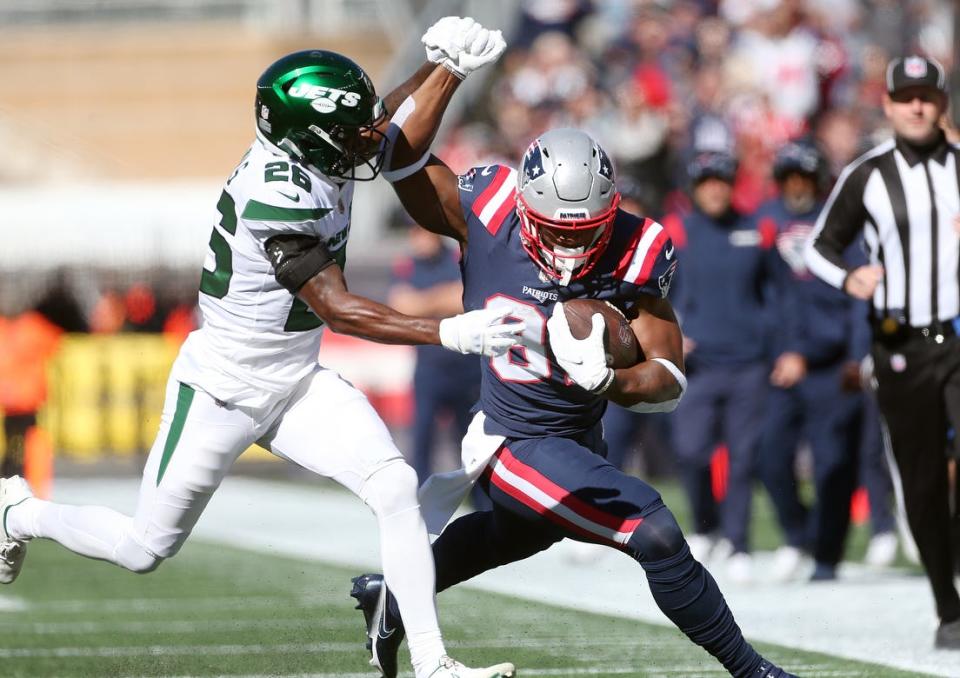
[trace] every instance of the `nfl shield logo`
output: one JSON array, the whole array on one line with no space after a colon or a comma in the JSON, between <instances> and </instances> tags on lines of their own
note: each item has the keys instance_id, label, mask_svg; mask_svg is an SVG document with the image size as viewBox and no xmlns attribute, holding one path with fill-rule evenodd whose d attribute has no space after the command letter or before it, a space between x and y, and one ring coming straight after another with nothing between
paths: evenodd
<instances>
[{"instance_id":1,"label":"nfl shield logo","mask_svg":"<svg viewBox=\"0 0 960 678\"><path fill-rule=\"evenodd\" d=\"M922 78L926 76L927 72L927 62L922 57L907 57L904 62L904 72L907 77L914 78Z\"/></svg>"}]
</instances>

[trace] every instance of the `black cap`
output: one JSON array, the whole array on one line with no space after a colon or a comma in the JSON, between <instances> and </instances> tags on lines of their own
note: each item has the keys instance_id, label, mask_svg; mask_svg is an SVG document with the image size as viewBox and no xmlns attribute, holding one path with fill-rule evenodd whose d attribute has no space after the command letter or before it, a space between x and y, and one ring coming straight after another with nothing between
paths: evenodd
<instances>
[{"instance_id":1,"label":"black cap","mask_svg":"<svg viewBox=\"0 0 960 678\"><path fill-rule=\"evenodd\" d=\"M705 151L697 154L690 162L687 167L687 172L692 183L696 184L708 178L718 178L729 183L733 183L736 175L738 163L736 158L731 154L721 151Z\"/></svg>"},{"instance_id":2,"label":"black cap","mask_svg":"<svg viewBox=\"0 0 960 678\"><path fill-rule=\"evenodd\" d=\"M794 173L804 174L817 177L822 170L822 156L816 146L803 141L793 141L787 143L778 150L773 165L773 173L776 181L783 181L789 173Z\"/></svg>"},{"instance_id":3,"label":"black cap","mask_svg":"<svg viewBox=\"0 0 960 678\"><path fill-rule=\"evenodd\" d=\"M886 85L888 94L893 94L901 90L913 87L928 87L946 93L946 75L943 66L936 60L915 55L894 59L888 65L886 73Z\"/></svg>"}]
</instances>

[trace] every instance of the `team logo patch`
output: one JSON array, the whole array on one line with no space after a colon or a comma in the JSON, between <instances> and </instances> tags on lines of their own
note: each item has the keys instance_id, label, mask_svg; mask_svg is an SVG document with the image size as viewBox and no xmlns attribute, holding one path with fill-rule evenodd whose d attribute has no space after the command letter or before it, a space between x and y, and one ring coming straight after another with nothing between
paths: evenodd
<instances>
[{"instance_id":1,"label":"team logo patch","mask_svg":"<svg viewBox=\"0 0 960 678\"><path fill-rule=\"evenodd\" d=\"M476 169L474 168L463 174L458 176L458 185L460 190L467 192L473 192L474 183L476 176Z\"/></svg>"},{"instance_id":2,"label":"team logo patch","mask_svg":"<svg viewBox=\"0 0 960 678\"><path fill-rule=\"evenodd\" d=\"M535 141L528 149L524 155L520 175L520 190L522 190L527 183L541 176L544 172L543 161L539 141Z\"/></svg>"},{"instance_id":3,"label":"team logo patch","mask_svg":"<svg viewBox=\"0 0 960 678\"><path fill-rule=\"evenodd\" d=\"M927 74L927 63L925 59L915 56L906 58L904 62L904 72L907 77L914 78L924 78Z\"/></svg>"},{"instance_id":4,"label":"team logo patch","mask_svg":"<svg viewBox=\"0 0 960 678\"><path fill-rule=\"evenodd\" d=\"M340 106L353 108L358 105L361 95L357 92L350 92L339 89L305 83L295 85L288 90L288 97L310 100L313 108L321 113L332 113Z\"/></svg>"},{"instance_id":5,"label":"team logo patch","mask_svg":"<svg viewBox=\"0 0 960 678\"><path fill-rule=\"evenodd\" d=\"M658 283L662 299L668 296L674 275L677 269L678 263L675 259L658 279Z\"/></svg>"}]
</instances>

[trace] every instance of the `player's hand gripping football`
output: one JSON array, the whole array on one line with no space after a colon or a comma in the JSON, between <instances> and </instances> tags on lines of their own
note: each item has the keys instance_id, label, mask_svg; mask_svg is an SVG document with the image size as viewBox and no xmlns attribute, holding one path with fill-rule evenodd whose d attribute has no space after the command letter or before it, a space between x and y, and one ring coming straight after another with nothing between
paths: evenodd
<instances>
[{"instance_id":1,"label":"player's hand gripping football","mask_svg":"<svg viewBox=\"0 0 960 678\"><path fill-rule=\"evenodd\" d=\"M613 382L615 372L606 365L606 354L603 342L605 324L602 314L596 313L591 317L592 329L588 337L582 340L574 338L571 332L562 303L556 303L547 325L549 342L558 363L573 381L585 389L599 395L605 392Z\"/></svg>"},{"instance_id":2,"label":"player's hand gripping football","mask_svg":"<svg viewBox=\"0 0 960 678\"><path fill-rule=\"evenodd\" d=\"M474 71L497 60L507 47L500 30L490 31L469 17L448 16L439 20L432 25L421 38L426 50L428 60L434 63L440 64L462 79Z\"/></svg>"},{"instance_id":3,"label":"player's hand gripping football","mask_svg":"<svg viewBox=\"0 0 960 678\"><path fill-rule=\"evenodd\" d=\"M504 354L513 346L519 343L521 334L525 331L525 322L516 320L504 321L513 312L509 307L496 309L480 309L441 320L439 330L441 344L448 349L465 354L480 354L492 357Z\"/></svg>"}]
</instances>

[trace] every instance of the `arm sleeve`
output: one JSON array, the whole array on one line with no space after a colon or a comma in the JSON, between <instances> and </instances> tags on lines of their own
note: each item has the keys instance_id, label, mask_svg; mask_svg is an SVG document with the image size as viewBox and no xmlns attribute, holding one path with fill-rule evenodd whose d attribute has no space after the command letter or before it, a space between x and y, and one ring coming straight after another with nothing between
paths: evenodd
<instances>
[{"instance_id":1,"label":"arm sleeve","mask_svg":"<svg viewBox=\"0 0 960 678\"><path fill-rule=\"evenodd\" d=\"M864 189L872 167L862 160L848 167L841 175L821 212L805 251L805 261L811 272L832 286L841 289L850 269L844 258L844 253L862 229L867 215L863 200Z\"/></svg>"}]
</instances>

